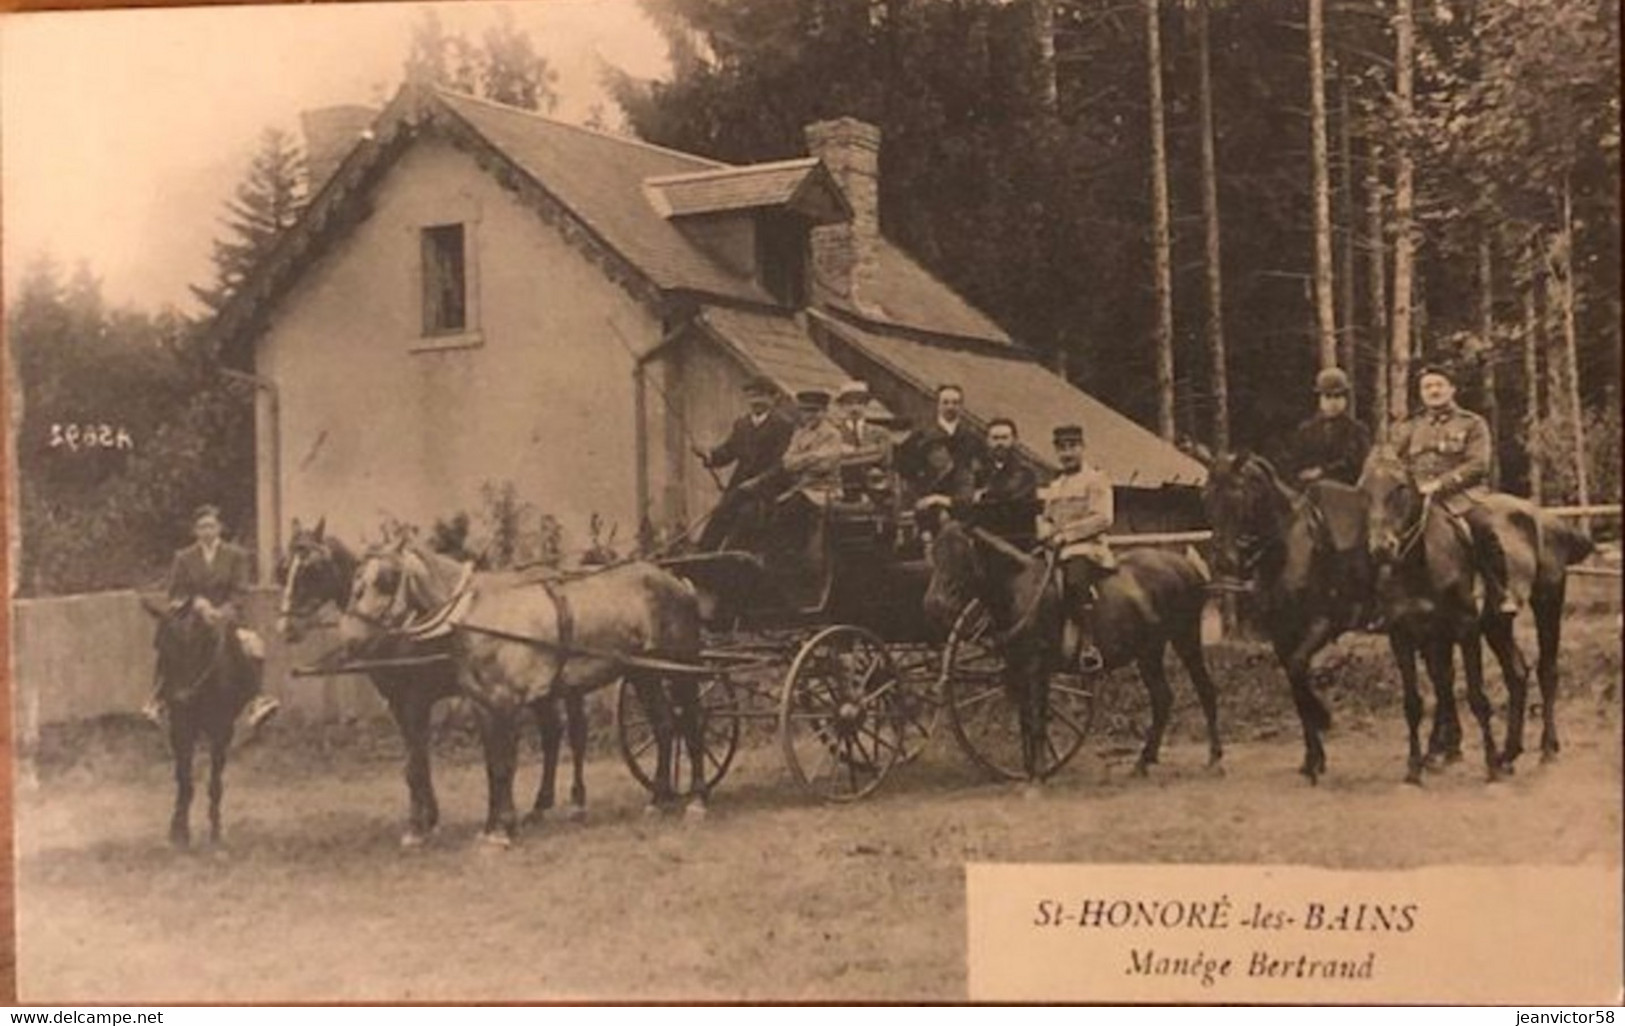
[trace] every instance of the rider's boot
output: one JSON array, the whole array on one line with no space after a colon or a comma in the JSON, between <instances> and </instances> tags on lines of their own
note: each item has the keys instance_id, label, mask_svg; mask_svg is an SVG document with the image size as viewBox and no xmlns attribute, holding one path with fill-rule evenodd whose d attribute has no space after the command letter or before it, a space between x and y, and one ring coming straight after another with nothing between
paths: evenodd
<instances>
[{"instance_id":1,"label":"rider's boot","mask_svg":"<svg viewBox=\"0 0 1625 1026\"><path fill-rule=\"evenodd\" d=\"M1506 554L1498 533L1489 525L1473 523L1472 527L1480 564L1485 577L1488 593L1498 600L1497 612L1502 615L1515 615L1522 606L1521 596L1517 595L1511 583Z\"/></svg>"},{"instance_id":2,"label":"rider's boot","mask_svg":"<svg viewBox=\"0 0 1625 1026\"><path fill-rule=\"evenodd\" d=\"M1104 664L1102 653L1095 641L1094 618L1095 605L1092 599L1080 607L1078 619L1079 642L1075 664L1080 673L1088 674L1100 671Z\"/></svg>"}]
</instances>

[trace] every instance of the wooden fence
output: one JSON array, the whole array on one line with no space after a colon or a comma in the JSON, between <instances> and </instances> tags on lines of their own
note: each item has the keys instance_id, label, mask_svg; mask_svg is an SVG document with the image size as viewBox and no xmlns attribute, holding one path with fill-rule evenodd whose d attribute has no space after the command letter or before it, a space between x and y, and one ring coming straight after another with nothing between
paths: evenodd
<instances>
[{"instance_id":1,"label":"wooden fence","mask_svg":"<svg viewBox=\"0 0 1625 1026\"><path fill-rule=\"evenodd\" d=\"M121 591L16 601L12 608L12 676L17 728L24 741L34 740L42 727L57 723L137 713L150 696L154 663L154 623L141 607L137 592ZM278 592L265 587L251 593L248 620L258 626L266 644L266 689L282 701L285 711L313 721L330 722L386 714L386 709L367 679L357 676L292 679L287 670L312 660L336 642L332 632L322 632L298 646L289 646L273 635Z\"/></svg>"}]
</instances>

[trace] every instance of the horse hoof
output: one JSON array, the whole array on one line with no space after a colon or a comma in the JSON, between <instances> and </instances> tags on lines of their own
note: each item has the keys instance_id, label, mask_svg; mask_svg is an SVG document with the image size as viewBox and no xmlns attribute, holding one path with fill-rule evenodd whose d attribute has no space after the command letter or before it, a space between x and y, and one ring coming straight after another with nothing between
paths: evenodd
<instances>
[{"instance_id":1,"label":"horse hoof","mask_svg":"<svg viewBox=\"0 0 1625 1026\"><path fill-rule=\"evenodd\" d=\"M644 819L652 819L660 817L664 811L662 806L656 802L652 801L644 805L643 812Z\"/></svg>"},{"instance_id":2,"label":"horse hoof","mask_svg":"<svg viewBox=\"0 0 1625 1026\"><path fill-rule=\"evenodd\" d=\"M488 830L481 833L480 840L483 847L487 850L499 851L511 848L513 843L512 839L506 832Z\"/></svg>"},{"instance_id":3,"label":"horse hoof","mask_svg":"<svg viewBox=\"0 0 1625 1026\"><path fill-rule=\"evenodd\" d=\"M1222 763L1217 760L1212 760L1206 767L1206 771L1207 775L1213 778L1224 778L1226 775L1226 770Z\"/></svg>"},{"instance_id":4,"label":"horse hoof","mask_svg":"<svg viewBox=\"0 0 1625 1026\"><path fill-rule=\"evenodd\" d=\"M426 834L413 831L402 835L399 840L400 849L409 851L419 849L426 845L428 838Z\"/></svg>"},{"instance_id":5,"label":"horse hoof","mask_svg":"<svg viewBox=\"0 0 1625 1026\"><path fill-rule=\"evenodd\" d=\"M564 815L568 822L575 824L580 824L585 822L587 818L587 811L585 806L581 805L571 805Z\"/></svg>"},{"instance_id":6,"label":"horse hoof","mask_svg":"<svg viewBox=\"0 0 1625 1026\"><path fill-rule=\"evenodd\" d=\"M1419 768L1412 768L1407 774L1404 781L1407 785L1411 785L1420 788L1423 784L1423 775Z\"/></svg>"},{"instance_id":7,"label":"horse hoof","mask_svg":"<svg viewBox=\"0 0 1625 1026\"><path fill-rule=\"evenodd\" d=\"M1149 777L1149 764L1143 761L1140 761L1136 763L1132 772L1132 776L1139 779L1144 779Z\"/></svg>"},{"instance_id":8,"label":"horse hoof","mask_svg":"<svg viewBox=\"0 0 1625 1026\"><path fill-rule=\"evenodd\" d=\"M1542 765L1549 765L1559 761L1559 754L1556 749L1543 751L1540 760Z\"/></svg>"},{"instance_id":9,"label":"horse hoof","mask_svg":"<svg viewBox=\"0 0 1625 1026\"><path fill-rule=\"evenodd\" d=\"M693 822L703 821L708 815L708 806L702 801L695 800L689 803L684 811L684 816L685 820Z\"/></svg>"},{"instance_id":10,"label":"horse hoof","mask_svg":"<svg viewBox=\"0 0 1625 1026\"><path fill-rule=\"evenodd\" d=\"M1024 801L1034 801L1039 800L1045 795L1041 784L1035 781L1027 783L1022 790L1022 797Z\"/></svg>"}]
</instances>

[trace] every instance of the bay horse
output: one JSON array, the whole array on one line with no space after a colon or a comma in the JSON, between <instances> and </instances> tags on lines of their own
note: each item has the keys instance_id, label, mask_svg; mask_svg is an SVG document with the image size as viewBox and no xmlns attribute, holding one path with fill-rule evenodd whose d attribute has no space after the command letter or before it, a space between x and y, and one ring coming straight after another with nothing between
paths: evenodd
<instances>
[{"instance_id":1,"label":"bay horse","mask_svg":"<svg viewBox=\"0 0 1625 1026\"><path fill-rule=\"evenodd\" d=\"M193 759L199 740L207 743L210 765L208 792L209 842L218 843L222 834L221 815L225 771L237 717L251 696L245 657L240 651L234 628L224 620L205 616L190 599L161 609L142 599L142 608L158 622L155 639L157 684L168 709L169 742L174 765L176 791L168 838L177 849L191 844L190 811L195 792Z\"/></svg>"},{"instance_id":2,"label":"bay horse","mask_svg":"<svg viewBox=\"0 0 1625 1026\"><path fill-rule=\"evenodd\" d=\"M1060 569L982 528L952 518L933 525L929 551L931 574L924 601L926 615L941 627L953 624L974 599L987 610L1004 663L1004 685L1019 703L1024 767L1030 781L1036 781L1047 727L1050 676L1065 670L1062 626L1067 615L1087 596L1059 594ZM1129 550L1118 557L1119 568L1099 582L1093 621L1095 641L1102 658L1101 674L1134 663L1151 699L1152 721L1133 772L1141 777L1158 761L1173 699L1164 666L1165 651L1171 645L1189 673L1206 721L1210 768L1217 770L1224 754L1218 731L1216 690L1205 665L1201 637L1201 618L1206 599L1204 576L1188 558L1171 552L1151 548Z\"/></svg>"},{"instance_id":3,"label":"bay horse","mask_svg":"<svg viewBox=\"0 0 1625 1026\"><path fill-rule=\"evenodd\" d=\"M1331 726L1331 714L1312 687L1310 669L1312 658L1358 619L1366 602L1370 575L1363 496L1359 491L1332 481L1317 481L1302 493L1288 485L1264 456L1245 451L1207 456L1209 475L1201 496L1213 535L1210 546L1215 591L1250 591L1254 597L1259 620L1287 677L1303 733L1305 753L1299 772L1314 785L1327 768L1322 734Z\"/></svg>"},{"instance_id":4,"label":"bay horse","mask_svg":"<svg viewBox=\"0 0 1625 1026\"><path fill-rule=\"evenodd\" d=\"M1524 721L1528 703L1528 667L1513 634L1513 615L1501 612L1496 591L1482 576L1468 529L1421 491L1405 464L1391 451L1377 450L1369 457L1359 482L1369 507L1368 537L1372 555L1382 572L1379 596L1390 622L1390 640L1404 685L1410 740L1407 782L1420 783L1421 758L1417 733L1422 701L1416 686L1415 656L1420 650L1437 693L1436 719L1455 720L1452 640L1462 649L1469 704L1481 728L1488 779L1512 773L1523 750ZM1569 566L1582 560L1593 550L1589 537L1517 496L1493 493L1486 499L1496 520L1509 574L1530 580L1529 603L1537 638L1537 675L1541 694L1543 762L1555 758L1560 748L1555 721L1558 653ZM1505 742L1498 754L1491 729L1492 708L1483 686L1481 641L1487 641L1498 662L1508 694Z\"/></svg>"},{"instance_id":5,"label":"bay horse","mask_svg":"<svg viewBox=\"0 0 1625 1026\"><path fill-rule=\"evenodd\" d=\"M433 785L430 754L432 710L441 700L458 696L456 672L450 661L450 639L379 638L374 654L377 659L412 660L448 656L444 662L377 668L365 674L387 704L399 730L407 753L405 775L409 796L408 823L400 841L403 848L421 847L438 826L439 810ZM309 528L294 519L287 555L281 570L282 591L278 614L278 632L285 642L298 643L317 625L317 619L329 607L342 614L360 558L337 537L326 533L325 517ZM557 764L567 721L573 764L570 818L579 820L585 813L584 767L587 727L584 705L578 693L533 702L543 750L543 776L526 822L539 824L555 804Z\"/></svg>"},{"instance_id":6,"label":"bay horse","mask_svg":"<svg viewBox=\"0 0 1625 1026\"><path fill-rule=\"evenodd\" d=\"M561 582L473 571L471 565L406 545L403 538L397 545L372 550L361 557L348 602L340 618L340 634L352 655L369 658L379 640L422 634L432 624L447 637L458 691L473 700L484 744L488 784L488 813L482 839L504 846L512 842L517 823L512 794L520 714L524 707L562 695L581 696L625 677L632 685L656 734L655 806L675 803L673 722L687 745L691 771L688 813L703 816L707 796L698 678L682 670L698 665L701 648L700 604L692 587L651 563L627 562Z\"/></svg>"}]
</instances>

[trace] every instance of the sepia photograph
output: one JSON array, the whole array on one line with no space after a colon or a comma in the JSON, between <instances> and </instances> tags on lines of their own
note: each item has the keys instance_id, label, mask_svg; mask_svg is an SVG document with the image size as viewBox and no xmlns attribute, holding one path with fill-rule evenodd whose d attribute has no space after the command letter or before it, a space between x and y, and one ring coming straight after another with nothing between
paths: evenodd
<instances>
[{"instance_id":1,"label":"sepia photograph","mask_svg":"<svg viewBox=\"0 0 1625 1026\"><path fill-rule=\"evenodd\" d=\"M1622 738L1620 21L1618 5L1585 0L475 0L7 11L0 15L0 136L14 993L16 1003L1053 1002L1223 1004L1618 1004L1625 989L1625 742Z\"/></svg>"}]
</instances>

